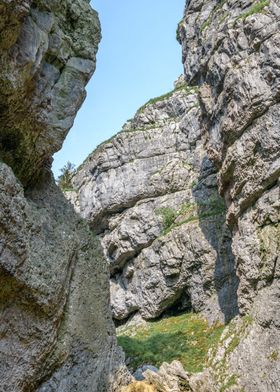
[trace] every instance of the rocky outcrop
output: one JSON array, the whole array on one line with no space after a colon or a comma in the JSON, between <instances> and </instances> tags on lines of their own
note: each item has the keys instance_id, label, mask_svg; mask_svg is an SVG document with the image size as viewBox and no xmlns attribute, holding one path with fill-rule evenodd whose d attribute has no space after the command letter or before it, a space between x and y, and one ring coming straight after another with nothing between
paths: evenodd
<instances>
[{"instance_id":1,"label":"rocky outcrop","mask_svg":"<svg viewBox=\"0 0 280 392\"><path fill-rule=\"evenodd\" d=\"M226 363L235 377L234 384L240 385L238 390L255 391L275 391L279 389L279 336L279 274L280 234L279 230L280 210L280 190L279 185L280 163L280 130L279 126L280 110L279 94L280 82L279 64L280 46L279 20L280 10L278 1L188 1L184 18L178 27L178 36L183 46L183 57L186 79L190 85L200 85L200 101L203 112L202 124L208 139L207 144L208 156L215 164L218 170L218 188L227 205L227 220L233 234L232 250L236 260L237 274L240 280L237 294L239 308L242 315L251 314L252 321L246 330L246 334L236 340L236 345L229 354Z\"/></svg>"},{"instance_id":2,"label":"rocky outcrop","mask_svg":"<svg viewBox=\"0 0 280 392\"><path fill-rule=\"evenodd\" d=\"M144 373L145 377L145 381L132 383L128 387L124 387L120 392L189 392L193 391L192 390L189 383L190 382L189 375L185 372L181 363L177 361L174 361L170 364L164 362L158 371L148 370Z\"/></svg>"},{"instance_id":3,"label":"rocky outcrop","mask_svg":"<svg viewBox=\"0 0 280 392\"><path fill-rule=\"evenodd\" d=\"M1 55L0 64L1 69L0 80L1 87L0 98L0 114L1 118L0 141L1 159L10 165L17 176L25 186L39 178L43 167L50 165L53 153L59 150L68 131L72 125L77 111L85 97L85 85L95 69L95 57L100 37L100 28L96 12L89 7L88 1L82 0L76 2L55 0L48 2L37 0L1 0L0 7L0 51Z\"/></svg>"},{"instance_id":4,"label":"rocky outcrop","mask_svg":"<svg viewBox=\"0 0 280 392\"><path fill-rule=\"evenodd\" d=\"M86 1L35 1L0 0L0 158L0 320L0 390L4 392L99 391L115 390L112 381L120 384L118 377L123 375L122 354L116 346L114 327L110 318L108 275L107 267L101 253L99 244L86 225L75 213L55 184L50 172L51 156L61 145L85 96L85 85L95 67L95 56L100 37L98 17Z\"/></svg>"},{"instance_id":5,"label":"rocky outcrop","mask_svg":"<svg viewBox=\"0 0 280 392\"><path fill-rule=\"evenodd\" d=\"M225 211L224 204L217 191L215 169L207 157L200 122L201 115L196 87L189 88L180 77L172 92L152 100L138 110L134 118L126 123L120 133L97 148L84 163L73 179L73 186L77 189L68 196L82 215L100 235L103 248L111 269L111 301L114 319L123 320L138 312L145 320L157 317L167 310L185 308L203 312L212 320L218 319L227 320L237 313L235 292L238 284L235 274L234 261L230 251L230 236L224 222Z\"/></svg>"}]
</instances>

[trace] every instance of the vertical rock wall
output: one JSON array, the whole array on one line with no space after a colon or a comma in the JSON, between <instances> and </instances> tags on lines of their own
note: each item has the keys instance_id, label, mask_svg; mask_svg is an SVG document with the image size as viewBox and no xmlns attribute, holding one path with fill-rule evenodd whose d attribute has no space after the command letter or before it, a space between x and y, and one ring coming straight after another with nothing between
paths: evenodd
<instances>
[{"instance_id":1,"label":"vertical rock wall","mask_svg":"<svg viewBox=\"0 0 280 392\"><path fill-rule=\"evenodd\" d=\"M50 171L52 154L59 150L66 135L85 96L85 86L95 68L95 57L100 37L100 27L96 12L91 9L88 1L0 0L0 241L0 390L4 392L58 391L62 392L77 391L106 392L114 389L113 382L118 383L117 374L122 375L122 355L116 347L114 328L110 317L108 275L107 266L102 256L99 244L86 225L75 213L55 184Z\"/></svg>"},{"instance_id":2,"label":"vertical rock wall","mask_svg":"<svg viewBox=\"0 0 280 392\"><path fill-rule=\"evenodd\" d=\"M206 144L209 158L215 163L218 170L218 183L220 194L224 197L227 207L227 220L233 234L232 250L236 260L237 272L240 281L237 294L240 313L250 318L251 322L243 331L235 347L226 354L228 366L235 375L236 379L241 378L239 390L254 391L275 391L279 389L280 318L279 305L280 288L279 284L280 262L280 189L279 185L280 163L280 129L279 125L280 113L280 74L279 70L280 46L279 20L280 6L278 1L194 1L187 1L185 15L178 28L178 37L182 44L186 80L191 84L200 84L200 100L203 113L202 124L208 139Z\"/></svg>"}]
</instances>

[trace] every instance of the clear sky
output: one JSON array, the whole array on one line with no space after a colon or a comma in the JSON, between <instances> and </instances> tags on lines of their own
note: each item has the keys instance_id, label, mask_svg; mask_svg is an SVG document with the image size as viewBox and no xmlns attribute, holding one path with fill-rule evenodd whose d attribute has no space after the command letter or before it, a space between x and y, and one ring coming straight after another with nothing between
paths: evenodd
<instances>
[{"instance_id":1,"label":"clear sky","mask_svg":"<svg viewBox=\"0 0 280 392\"><path fill-rule=\"evenodd\" d=\"M54 156L53 170L56 178L60 170L68 160L78 166L93 151L96 146L119 131L126 120L132 117L138 108L151 98L161 95L173 89L173 82L182 73L181 54L181 48L176 39L176 28L183 15L185 0L92 0L91 5L98 11L102 28L102 38L97 57L97 69L87 87L87 98L78 114L73 127L70 131L64 143L62 150Z\"/></svg>"}]
</instances>

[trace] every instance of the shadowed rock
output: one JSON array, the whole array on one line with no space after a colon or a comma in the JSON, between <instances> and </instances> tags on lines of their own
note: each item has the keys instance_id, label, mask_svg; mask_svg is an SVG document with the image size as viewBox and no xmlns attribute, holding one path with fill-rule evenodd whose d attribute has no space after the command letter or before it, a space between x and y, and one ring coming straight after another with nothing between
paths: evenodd
<instances>
[{"instance_id":1,"label":"shadowed rock","mask_svg":"<svg viewBox=\"0 0 280 392\"><path fill-rule=\"evenodd\" d=\"M119 387L125 374L122 354L116 345L114 327L110 317L108 275L106 263L102 256L99 243L82 220L77 216L56 185L50 173L50 165L53 153L59 150L66 135L85 96L85 86L95 68L95 57L100 37L100 29L97 15L85 0L69 1L35 1L0 0L0 227L0 390L4 392L59 391L107 392Z\"/></svg>"}]
</instances>

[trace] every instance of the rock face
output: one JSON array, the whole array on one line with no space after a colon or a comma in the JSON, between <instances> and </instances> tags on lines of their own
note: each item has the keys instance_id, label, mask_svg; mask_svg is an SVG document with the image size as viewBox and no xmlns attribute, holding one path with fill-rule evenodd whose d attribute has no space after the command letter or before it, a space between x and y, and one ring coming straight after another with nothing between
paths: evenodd
<instances>
[{"instance_id":1,"label":"rock face","mask_svg":"<svg viewBox=\"0 0 280 392\"><path fill-rule=\"evenodd\" d=\"M111 291L113 314L116 319L124 319L135 313L140 313L143 318L155 318L170 308L190 308L218 318L222 315L227 322L235 315L240 314L226 329L217 352L210 353L208 370L190 379L189 389L195 391L278 391L280 387L279 372L280 315L279 311L280 199L279 177L280 169L280 126L280 76L279 69L280 47L279 2L273 0L247 1L225 0L221 1L187 0L185 14L178 28L178 38L182 45L186 85L180 80L173 92L154 100L142 107L114 138L100 146L86 161L72 182L80 194L75 201L76 207L101 237L104 250L111 267Z\"/></svg>"},{"instance_id":2,"label":"rock face","mask_svg":"<svg viewBox=\"0 0 280 392\"><path fill-rule=\"evenodd\" d=\"M150 383L155 386L157 391L172 392L185 392L192 391L188 374L185 372L181 363L177 361L173 361L171 364L163 363L160 368L158 372L155 372L151 370L148 370L144 373L146 381Z\"/></svg>"},{"instance_id":3,"label":"rock face","mask_svg":"<svg viewBox=\"0 0 280 392\"><path fill-rule=\"evenodd\" d=\"M111 301L114 319L123 320L138 312L145 320L157 317L170 308L177 309L189 308L203 312L212 320L217 319L228 320L237 313L236 300L237 279L235 275L234 260L230 252L230 237L224 221L225 211L224 204L217 191L215 169L207 157L200 123L201 117L196 87L189 88L180 77L172 92L152 100L138 110L134 118L126 123L120 133L100 146L88 158L72 180L77 192L68 196L82 215L90 221L92 227L99 233L104 250L111 269Z\"/></svg>"},{"instance_id":4,"label":"rock face","mask_svg":"<svg viewBox=\"0 0 280 392\"><path fill-rule=\"evenodd\" d=\"M232 1L188 1L184 18L178 27L178 35L183 47L183 59L186 79L190 85L200 85L200 100L203 113L202 124L208 139L207 144L208 156L215 164L218 170L218 188L227 205L227 220L232 232L232 248L236 261L237 274L240 280L237 294L240 313L244 315L250 313L253 321L239 340L240 344L228 355L227 364L239 382L241 388L247 391L275 391L280 388L279 371L280 314L279 310L280 234L280 190L279 185L280 163L280 94L280 74L279 69L280 47L279 19L280 9L278 1Z\"/></svg>"},{"instance_id":5,"label":"rock face","mask_svg":"<svg viewBox=\"0 0 280 392\"><path fill-rule=\"evenodd\" d=\"M113 379L118 383L117 377L122 375L122 354L116 346L114 328L110 317L109 302L108 270L97 241L87 226L75 213L55 184L49 169L52 154L59 149L80 105L85 97L85 85L95 68L95 56L100 37L98 17L86 1L36 1L0 0L0 175L0 367L1 391L9 392L54 391L64 392L73 391L95 392L114 390Z\"/></svg>"},{"instance_id":6,"label":"rock face","mask_svg":"<svg viewBox=\"0 0 280 392\"><path fill-rule=\"evenodd\" d=\"M81 0L73 2L68 0L53 0L48 2L37 0L1 0L0 5L0 65L1 69L0 80L1 89L0 96L0 114L1 118L0 141L1 159L10 165L17 176L25 186L39 178L43 167L51 163L50 157L61 148L62 143L69 129L72 125L77 111L85 97L85 85L95 69L95 57L100 37L100 30L98 18L96 12L91 9L87 1Z\"/></svg>"}]
</instances>

